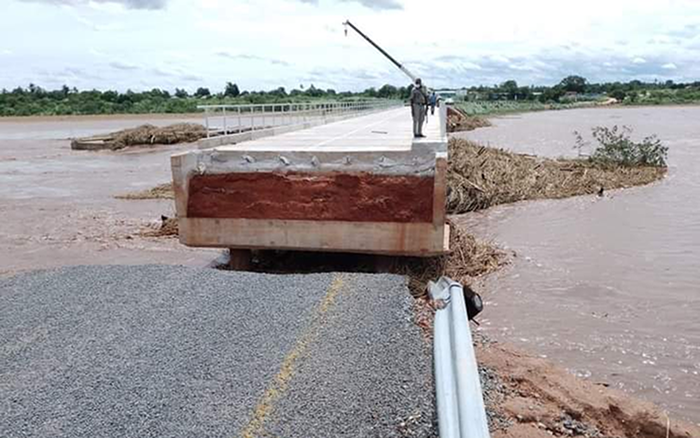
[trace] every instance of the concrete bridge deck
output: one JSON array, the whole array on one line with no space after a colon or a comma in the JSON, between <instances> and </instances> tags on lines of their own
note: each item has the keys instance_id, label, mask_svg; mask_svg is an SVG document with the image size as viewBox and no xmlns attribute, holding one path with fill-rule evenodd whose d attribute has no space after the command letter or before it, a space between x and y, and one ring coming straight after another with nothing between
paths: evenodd
<instances>
[{"instance_id":1,"label":"concrete bridge deck","mask_svg":"<svg viewBox=\"0 0 700 438\"><path fill-rule=\"evenodd\" d=\"M409 107L389 110L282 134L243 142L235 145L226 145L216 148L220 150L241 151L314 151L337 152L362 151L410 151L414 145L430 144L443 140L440 129L438 113L429 117L424 127L424 139L413 139L412 130L412 120Z\"/></svg>"}]
</instances>

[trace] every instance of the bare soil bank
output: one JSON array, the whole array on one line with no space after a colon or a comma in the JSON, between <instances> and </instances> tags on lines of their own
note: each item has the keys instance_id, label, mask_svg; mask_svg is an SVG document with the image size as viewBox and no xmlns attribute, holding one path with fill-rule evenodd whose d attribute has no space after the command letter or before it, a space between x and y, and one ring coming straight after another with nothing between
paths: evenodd
<instances>
[{"instance_id":1,"label":"bare soil bank","mask_svg":"<svg viewBox=\"0 0 700 438\"><path fill-rule=\"evenodd\" d=\"M481 367L496 374L496 383L486 381L485 395L490 416L500 420L492 434L492 438L543 438L552 436L655 438L687 438L700 436L700 427L670 418L656 406L599 384L578 378L544 359L536 358L505 344L485 342L477 345L478 361Z\"/></svg>"}]
</instances>

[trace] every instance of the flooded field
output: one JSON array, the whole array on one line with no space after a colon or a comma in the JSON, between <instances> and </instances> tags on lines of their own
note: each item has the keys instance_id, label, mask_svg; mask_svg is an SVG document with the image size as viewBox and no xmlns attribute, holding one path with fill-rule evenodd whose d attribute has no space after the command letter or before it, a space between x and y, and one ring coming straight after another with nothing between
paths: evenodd
<instances>
[{"instance_id":1,"label":"flooded field","mask_svg":"<svg viewBox=\"0 0 700 438\"><path fill-rule=\"evenodd\" d=\"M514 264L485 280L482 286L487 302L481 329L494 336L523 346L564 366L576 374L648 399L690 420L700 424L700 177L700 107L594 109L535 113L494 119L494 126L466 134L471 139L520 152L551 156L575 156L573 130L588 133L593 126L627 125L635 130L635 137L656 134L669 146L669 176L662 181L649 186L607 193L604 198L580 197L563 200L519 203L464 216L459 219L469 230L515 252Z\"/></svg>"},{"instance_id":2,"label":"flooded field","mask_svg":"<svg viewBox=\"0 0 700 438\"><path fill-rule=\"evenodd\" d=\"M169 117L128 116L124 117L91 117L0 119L0 215L2 222L0 229L0 275L28 269L83 264L176 263L202 266L218 256L218 251L189 249L179 245L176 239L145 239L138 236L139 231L149 226L157 227L161 214L174 215L172 201L158 200L129 201L115 199L114 195L145 189L170 180L169 156L176 151L190 149L192 145L185 145L144 149L135 148L117 152L104 151L100 152L71 151L69 138L105 133L146 123L165 125L182 121L201 122L202 118L188 119Z\"/></svg>"}]
</instances>

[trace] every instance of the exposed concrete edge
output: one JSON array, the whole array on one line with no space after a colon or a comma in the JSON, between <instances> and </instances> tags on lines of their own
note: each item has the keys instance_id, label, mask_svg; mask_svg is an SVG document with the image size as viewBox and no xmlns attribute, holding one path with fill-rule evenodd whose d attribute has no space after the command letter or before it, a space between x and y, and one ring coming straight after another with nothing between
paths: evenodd
<instances>
[{"instance_id":1,"label":"exposed concrete edge","mask_svg":"<svg viewBox=\"0 0 700 438\"><path fill-rule=\"evenodd\" d=\"M446 136L438 139L432 139L425 138L417 139L413 139L412 146L413 151L425 150L429 150L437 152L447 152L447 148L448 140Z\"/></svg>"},{"instance_id":2,"label":"exposed concrete edge","mask_svg":"<svg viewBox=\"0 0 700 438\"><path fill-rule=\"evenodd\" d=\"M178 155L180 164L178 171L185 174L217 174L239 172L306 172L310 173L341 172L345 173L362 172L384 175L408 175L425 176L434 175L435 169L436 157L445 153L431 150L370 152L357 151L347 152L302 152L242 151L207 149ZM185 161L184 156L190 158Z\"/></svg>"},{"instance_id":3,"label":"exposed concrete edge","mask_svg":"<svg viewBox=\"0 0 700 438\"><path fill-rule=\"evenodd\" d=\"M206 149L221 146L240 143L246 141L288 133L326 124L358 117L378 112L384 111L391 108L384 108L379 110L375 110L365 111L344 115L324 117L319 117L318 119L296 124L273 127L264 129L202 139L197 142L198 149Z\"/></svg>"}]
</instances>

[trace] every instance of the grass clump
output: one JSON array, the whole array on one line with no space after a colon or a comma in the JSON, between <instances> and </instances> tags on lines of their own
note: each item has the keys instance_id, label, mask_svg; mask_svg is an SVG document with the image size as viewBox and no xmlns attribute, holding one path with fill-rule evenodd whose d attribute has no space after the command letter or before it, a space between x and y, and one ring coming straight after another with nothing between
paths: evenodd
<instances>
[{"instance_id":1,"label":"grass clump","mask_svg":"<svg viewBox=\"0 0 700 438\"><path fill-rule=\"evenodd\" d=\"M619 127L616 125L611 128L599 126L592 129L592 135L599 145L590 156L589 160L596 163L626 166L644 166L665 167L668 153L668 147L664 146L656 135L644 137L641 142L635 142L631 139L632 129L626 126ZM575 131L576 141L576 147L579 151L587 144L580 133Z\"/></svg>"},{"instance_id":2,"label":"grass clump","mask_svg":"<svg viewBox=\"0 0 700 438\"><path fill-rule=\"evenodd\" d=\"M137 192L122 194L114 196L116 199L135 200L158 199L174 199L173 183L164 183L150 189Z\"/></svg>"}]
</instances>

